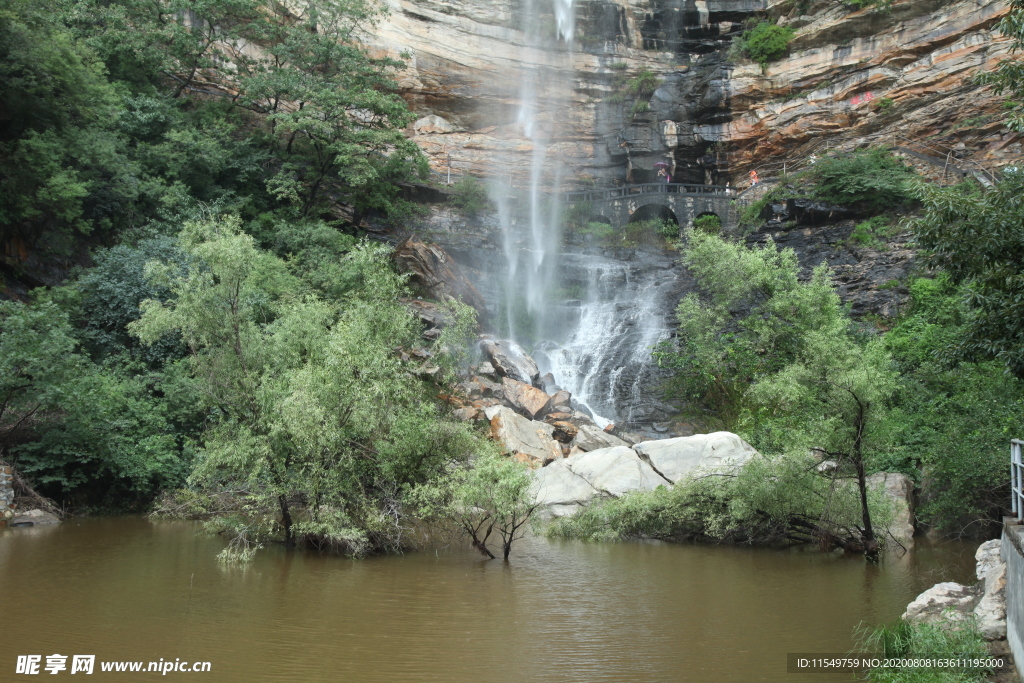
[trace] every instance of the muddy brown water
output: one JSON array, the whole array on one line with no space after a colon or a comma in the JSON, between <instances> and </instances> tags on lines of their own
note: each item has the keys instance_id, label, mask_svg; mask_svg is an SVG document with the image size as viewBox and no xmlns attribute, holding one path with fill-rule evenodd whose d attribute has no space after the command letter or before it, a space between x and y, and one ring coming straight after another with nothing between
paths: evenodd
<instances>
[{"instance_id":1,"label":"muddy brown water","mask_svg":"<svg viewBox=\"0 0 1024 683\"><path fill-rule=\"evenodd\" d=\"M787 652L843 653L854 647L852 632L859 623L895 620L917 593L939 581L972 582L974 543L922 544L901 559L890 557L875 568L857 558L730 547L636 543L600 544L528 538L515 547L510 563L483 561L469 551L423 552L357 561L269 547L246 569L226 567L215 560L224 540L199 534L193 523L152 522L139 516L72 520L59 527L0 531L0 681L34 679L14 674L17 655L96 654L97 661L178 659L211 662L210 673L168 673L166 679L240 682L271 681L619 682L850 681L851 674L786 674ZM91 680L154 680L154 674L100 673L98 663Z\"/></svg>"}]
</instances>

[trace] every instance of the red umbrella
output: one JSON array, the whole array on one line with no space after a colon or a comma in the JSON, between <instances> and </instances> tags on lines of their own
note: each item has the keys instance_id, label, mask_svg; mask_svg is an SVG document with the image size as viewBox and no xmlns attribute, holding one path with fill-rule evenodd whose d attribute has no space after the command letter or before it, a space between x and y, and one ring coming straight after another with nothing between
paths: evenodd
<instances>
[{"instance_id":1,"label":"red umbrella","mask_svg":"<svg viewBox=\"0 0 1024 683\"><path fill-rule=\"evenodd\" d=\"M666 168L670 166L670 164L666 162L656 162L652 165L655 167L664 167Z\"/></svg>"}]
</instances>

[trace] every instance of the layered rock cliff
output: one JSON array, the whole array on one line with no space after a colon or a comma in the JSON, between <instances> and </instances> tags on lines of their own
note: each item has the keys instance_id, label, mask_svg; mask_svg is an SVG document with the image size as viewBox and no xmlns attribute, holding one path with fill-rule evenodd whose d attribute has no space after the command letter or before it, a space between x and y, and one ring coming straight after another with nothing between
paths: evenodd
<instances>
[{"instance_id":1,"label":"layered rock cliff","mask_svg":"<svg viewBox=\"0 0 1024 683\"><path fill-rule=\"evenodd\" d=\"M857 10L835 0L592 0L577 3L571 64L553 28L547 41L528 41L523 31L522 3L479 0L390 0L391 15L375 32L376 45L395 54L406 51L412 56L401 83L419 119L409 132L430 156L435 171L487 175L515 181L524 179L533 146L516 119L521 68L525 63L546 71L571 69L572 90L567 108L553 92L539 97L540 121L554 130L558 143L548 156L569 166L568 182L644 181L653 178L653 163L668 160L677 181L736 183L751 168L770 170L787 158L792 163L826 142L832 147L911 141L928 146L933 157L950 152L988 167L1002 165L1020 154L1019 139L1002 131L1002 99L973 83L974 76L1008 55L1008 42L993 29L1008 8L1005 0L895 0L887 10L873 7ZM789 56L766 67L729 56L729 46L750 17L765 17L795 29ZM623 89L629 79L648 70L657 76L659 86L648 97L632 98Z\"/></svg>"}]
</instances>

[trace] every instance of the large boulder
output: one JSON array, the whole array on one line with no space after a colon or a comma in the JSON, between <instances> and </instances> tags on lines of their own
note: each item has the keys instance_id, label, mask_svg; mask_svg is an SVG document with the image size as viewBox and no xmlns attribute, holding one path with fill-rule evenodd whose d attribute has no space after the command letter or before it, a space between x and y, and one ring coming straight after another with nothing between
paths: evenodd
<instances>
[{"instance_id":1,"label":"large boulder","mask_svg":"<svg viewBox=\"0 0 1024 683\"><path fill-rule=\"evenodd\" d=\"M536 501L546 507L550 514L557 517L573 514L583 506L598 498L618 497L629 491L649 491L667 483L630 448L621 446L581 453L556 461L534 473L534 493Z\"/></svg>"},{"instance_id":2,"label":"large boulder","mask_svg":"<svg viewBox=\"0 0 1024 683\"><path fill-rule=\"evenodd\" d=\"M485 340L481 341L481 349L488 357L497 374L502 377L508 377L534 386L538 385L540 374L536 363L519 344L513 341L505 340Z\"/></svg>"},{"instance_id":3,"label":"large boulder","mask_svg":"<svg viewBox=\"0 0 1024 683\"><path fill-rule=\"evenodd\" d=\"M545 392L521 381L505 376L502 380L502 387L504 398L508 405L531 420L541 415L550 398Z\"/></svg>"},{"instance_id":4,"label":"large boulder","mask_svg":"<svg viewBox=\"0 0 1024 683\"><path fill-rule=\"evenodd\" d=\"M577 422L578 431L571 445L585 452L616 447L629 447L629 443L615 436L604 431L595 425Z\"/></svg>"},{"instance_id":5,"label":"large boulder","mask_svg":"<svg viewBox=\"0 0 1024 683\"><path fill-rule=\"evenodd\" d=\"M905 546L912 544L915 529L914 524L914 483L907 475L899 473L886 473L882 472L867 477L866 483L869 488L881 490L888 499L892 502L894 510L894 517L888 528L888 533L898 542Z\"/></svg>"},{"instance_id":6,"label":"large boulder","mask_svg":"<svg viewBox=\"0 0 1024 683\"><path fill-rule=\"evenodd\" d=\"M716 432L670 439L646 441L637 444L633 447L640 457L650 464L659 474L671 482L676 483L693 473L702 472L720 472L741 467L757 454L756 450L737 435L729 432Z\"/></svg>"},{"instance_id":7,"label":"large boulder","mask_svg":"<svg viewBox=\"0 0 1024 683\"><path fill-rule=\"evenodd\" d=\"M572 413L571 400L571 393L564 390L558 390L551 395L546 404L537 416L538 418L543 417L551 413Z\"/></svg>"},{"instance_id":8,"label":"large boulder","mask_svg":"<svg viewBox=\"0 0 1024 683\"><path fill-rule=\"evenodd\" d=\"M486 305L484 299L466 277L450 255L436 245L424 243L413 235L397 246L391 258L399 270L410 274L410 282L423 296L439 300L454 298L474 308L481 320L486 313Z\"/></svg>"},{"instance_id":9,"label":"large boulder","mask_svg":"<svg viewBox=\"0 0 1024 683\"><path fill-rule=\"evenodd\" d=\"M977 601L976 589L953 582L945 582L934 585L916 598L908 606L901 618L909 621L926 623L957 622L966 620L971 613Z\"/></svg>"},{"instance_id":10,"label":"large boulder","mask_svg":"<svg viewBox=\"0 0 1024 683\"><path fill-rule=\"evenodd\" d=\"M554 427L546 423L529 420L503 405L485 409L485 415L490 421L492 437L502 445L504 451L519 460L536 465L542 465L562 457L561 447L553 437Z\"/></svg>"},{"instance_id":11,"label":"large boulder","mask_svg":"<svg viewBox=\"0 0 1024 683\"><path fill-rule=\"evenodd\" d=\"M976 570L978 578L983 581L981 597L974 611L979 630L986 640L1000 640L1007 637L1005 585L1006 587L1006 565L1000 555L1001 542L997 539L982 543L976 553Z\"/></svg>"}]
</instances>

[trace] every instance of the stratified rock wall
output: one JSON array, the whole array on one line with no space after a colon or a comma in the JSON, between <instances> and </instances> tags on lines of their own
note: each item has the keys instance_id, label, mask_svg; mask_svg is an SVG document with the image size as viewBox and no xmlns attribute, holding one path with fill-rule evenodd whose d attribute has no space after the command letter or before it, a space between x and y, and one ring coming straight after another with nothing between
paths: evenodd
<instances>
[{"instance_id":1,"label":"stratified rock wall","mask_svg":"<svg viewBox=\"0 0 1024 683\"><path fill-rule=\"evenodd\" d=\"M521 3L484 0L389 0L391 15L376 30L372 41L390 54L411 53L409 67L400 78L405 94L419 117L409 132L430 157L434 170L443 175L470 173L523 182L528 174L532 145L516 121L522 65L548 70L571 68L574 76L570 107L556 107L560 93L541 93L539 123L557 130L559 142L549 155L570 167L567 183L652 180L654 162L668 161L676 181L735 183L752 168L800 159L826 139L833 147L943 135L943 144L966 141L965 155L992 166L1020 154L1020 143L1002 130L1001 98L974 84L973 77L1008 56L1008 41L993 30L1008 8L1004 0L895 0L888 10L871 7L856 11L834 0L593 0L576 3L576 33L571 66L559 60L566 47L555 39L538 45L525 39ZM796 30L789 56L764 68L748 61L729 61L729 46L751 16L767 17ZM661 81L653 96L634 99L624 92L626 81L648 69Z\"/></svg>"}]
</instances>

